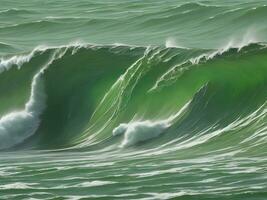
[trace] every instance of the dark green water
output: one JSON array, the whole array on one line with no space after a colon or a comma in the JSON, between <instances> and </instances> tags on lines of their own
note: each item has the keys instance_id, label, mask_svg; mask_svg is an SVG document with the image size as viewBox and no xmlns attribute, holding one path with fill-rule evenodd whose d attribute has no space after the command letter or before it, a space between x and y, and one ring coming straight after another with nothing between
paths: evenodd
<instances>
[{"instance_id":1,"label":"dark green water","mask_svg":"<svg viewBox=\"0 0 267 200\"><path fill-rule=\"evenodd\" d=\"M267 200L267 106L266 102L267 78L267 1L150 1L66 1L12 1L2 0L0 9L0 199L163 199L204 200L213 199Z\"/></svg>"}]
</instances>

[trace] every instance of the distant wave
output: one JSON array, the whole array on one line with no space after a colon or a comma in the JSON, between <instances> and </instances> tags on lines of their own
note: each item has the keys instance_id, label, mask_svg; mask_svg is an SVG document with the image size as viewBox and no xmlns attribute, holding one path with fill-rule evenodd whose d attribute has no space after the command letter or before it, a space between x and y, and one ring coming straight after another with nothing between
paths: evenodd
<instances>
[{"instance_id":1,"label":"distant wave","mask_svg":"<svg viewBox=\"0 0 267 200\"><path fill-rule=\"evenodd\" d=\"M11 8L11 9L0 10L0 15L10 15L25 14L29 14L33 13L33 11L22 9L15 8Z\"/></svg>"}]
</instances>

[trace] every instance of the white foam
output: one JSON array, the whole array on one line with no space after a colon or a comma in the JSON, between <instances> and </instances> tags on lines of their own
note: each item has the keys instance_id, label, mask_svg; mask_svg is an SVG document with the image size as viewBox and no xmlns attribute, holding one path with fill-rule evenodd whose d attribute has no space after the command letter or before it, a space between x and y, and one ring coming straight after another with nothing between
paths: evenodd
<instances>
[{"instance_id":1,"label":"white foam","mask_svg":"<svg viewBox=\"0 0 267 200\"><path fill-rule=\"evenodd\" d=\"M124 138L120 146L121 147L126 147L134 145L138 143L146 141L157 137L161 135L167 128L171 126L172 123L185 113L186 109L187 109L190 102L189 102L183 106L175 115L172 115L168 118L164 120L152 121L148 120L144 121L136 121L128 123L123 123L121 124L117 127L113 129L113 136L124 135Z\"/></svg>"},{"instance_id":2,"label":"white foam","mask_svg":"<svg viewBox=\"0 0 267 200\"><path fill-rule=\"evenodd\" d=\"M0 120L0 149L8 148L13 146L21 142L33 134L37 129L40 123L39 117L45 107L45 103L46 97L43 83L40 72L36 74L33 80L31 88L31 95L28 102L26 104L24 110L10 113L4 116Z\"/></svg>"},{"instance_id":3,"label":"white foam","mask_svg":"<svg viewBox=\"0 0 267 200\"><path fill-rule=\"evenodd\" d=\"M250 45L248 44L257 43L263 40L261 40L256 27L251 27L243 34L244 35L240 37L240 35L236 36L233 36L226 45L222 48L220 48L224 50L224 52L230 49L231 48L238 48L239 52L243 47Z\"/></svg>"},{"instance_id":4,"label":"white foam","mask_svg":"<svg viewBox=\"0 0 267 200\"><path fill-rule=\"evenodd\" d=\"M20 182L16 182L14 183L0 185L0 190L5 189L5 190L8 189L28 189L33 188L30 186L37 185L37 183L26 183Z\"/></svg>"},{"instance_id":5,"label":"white foam","mask_svg":"<svg viewBox=\"0 0 267 200\"><path fill-rule=\"evenodd\" d=\"M178 44L177 40L173 37L170 37L166 39L165 43L165 47L168 48L176 48L189 49L186 47L182 46Z\"/></svg>"},{"instance_id":6,"label":"white foam","mask_svg":"<svg viewBox=\"0 0 267 200\"><path fill-rule=\"evenodd\" d=\"M97 181L85 182L75 185L75 187L92 187L101 186L111 184L113 184L117 182L109 181L101 181L95 180Z\"/></svg>"},{"instance_id":7,"label":"white foam","mask_svg":"<svg viewBox=\"0 0 267 200\"><path fill-rule=\"evenodd\" d=\"M77 50L81 48L89 47L92 45L90 44L85 43L81 40L76 40L66 45L60 45L56 46L43 44L38 46L31 51L30 53L22 55L17 55L9 57L1 57L0 60L0 73L10 70L13 67L17 67L19 70L22 66L22 65L30 61L36 54L36 53L41 52L41 53L46 51L50 49L55 49L57 53L57 51L62 51L59 49L66 49L73 48L73 50L72 54L76 53ZM65 53L64 51L63 55ZM1 43L4 44L6 43Z\"/></svg>"},{"instance_id":8,"label":"white foam","mask_svg":"<svg viewBox=\"0 0 267 200\"><path fill-rule=\"evenodd\" d=\"M237 48L238 51L247 46L254 43L258 43L263 40L261 40L257 33L257 29L254 27L250 27L245 33L242 37L238 36L236 37L234 36L229 39L228 42L223 45L221 45L218 49L204 53L196 57L194 57L188 60L175 65L168 70L160 77L149 91L151 91L155 90L160 86L162 82L166 82L169 80L174 80L178 78L182 75L184 74L182 73L190 68L188 67L181 67L181 66L190 64L195 65L199 64L202 60L207 61L212 59L217 56L221 55L226 52L230 50L232 48ZM171 38L166 40L166 47L178 47L180 46L175 46L175 40ZM184 47L180 47L181 48L186 48ZM176 72L178 71L179 73Z\"/></svg>"},{"instance_id":9,"label":"white foam","mask_svg":"<svg viewBox=\"0 0 267 200\"><path fill-rule=\"evenodd\" d=\"M237 48L239 52L242 48L243 48L251 44L260 42L261 40L257 33L257 29L255 27L251 27L245 32L243 36L237 35L239 36L232 36L228 41L228 42L222 45L216 50L212 52L206 53L203 54L195 58L190 59L190 62L193 64L197 64L204 58L205 60L209 60L214 58L215 56L220 55L221 55L226 52L233 48Z\"/></svg>"},{"instance_id":10,"label":"white foam","mask_svg":"<svg viewBox=\"0 0 267 200\"><path fill-rule=\"evenodd\" d=\"M121 147L125 147L133 145L140 142L148 140L152 138L158 137L169 125L168 122L164 121L153 122L151 121L143 121L139 122L135 122L127 124L121 124L113 130L113 134L114 136L124 134L124 139L121 145Z\"/></svg>"},{"instance_id":11,"label":"white foam","mask_svg":"<svg viewBox=\"0 0 267 200\"><path fill-rule=\"evenodd\" d=\"M35 55L35 50L30 53L31 54L26 55L22 55L16 56L18 55L8 58L0 58L0 73L1 73L10 69L11 69L12 66L17 66L18 69L20 69L20 68L24 63L29 62L31 58Z\"/></svg>"},{"instance_id":12,"label":"white foam","mask_svg":"<svg viewBox=\"0 0 267 200\"><path fill-rule=\"evenodd\" d=\"M62 185L56 186L58 187L54 187L54 189L60 189L58 188L62 189L77 188L86 188L95 187L114 184L117 182L109 181L102 181L96 180L94 181L88 181L72 185L70 184Z\"/></svg>"},{"instance_id":13,"label":"white foam","mask_svg":"<svg viewBox=\"0 0 267 200\"><path fill-rule=\"evenodd\" d=\"M45 69L56 59L61 58L65 54L66 50L64 51L57 50L53 55L48 62L33 78L31 86L31 93L30 97L23 110L9 113L4 116L0 119L0 149L10 148L11 147L22 142L29 137L35 133L39 126L40 122L40 116L44 110L46 106L46 100L45 87L42 78Z\"/></svg>"}]
</instances>

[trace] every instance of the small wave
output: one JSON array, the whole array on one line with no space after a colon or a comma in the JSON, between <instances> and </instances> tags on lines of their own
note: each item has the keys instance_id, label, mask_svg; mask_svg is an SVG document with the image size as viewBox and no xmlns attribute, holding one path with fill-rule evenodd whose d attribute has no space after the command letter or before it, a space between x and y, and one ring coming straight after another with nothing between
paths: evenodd
<instances>
[{"instance_id":1,"label":"small wave","mask_svg":"<svg viewBox=\"0 0 267 200\"><path fill-rule=\"evenodd\" d=\"M106 185L113 184L117 182L109 181L93 181L91 182L84 182L76 185L73 187L94 187Z\"/></svg>"},{"instance_id":2,"label":"small wave","mask_svg":"<svg viewBox=\"0 0 267 200\"><path fill-rule=\"evenodd\" d=\"M4 52L4 56L6 52L14 52L16 49L17 48L12 45L7 43L1 42L0 43L0 48L3 54L4 51L5 53ZM0 64L1 62L1 57L0 59Z\"/></svg>"},{"instance_id":3,"label":"small wave","mask_svg":"<svg viewBox=\"0 0 267 200\"><path fill-rule=\"evenodd\" d=\"M14 14L12 15L17 14L25 14L32 13L32 11L22 9L12 8L10 9L0 10L0 15L3 14Z\"/></svg>"},{"instance_id":4,"label":"small wave","mask_svg":"<svg viewBox=\"0 0 267 200\"><path fill-rule=\"evenodd\" d=\"M15 189L30 189L33 187L31 186L38 185L37 183L28 183L18 182L14 182L16 183L5 184L1 184L0 186L0 190Z\"/></svg>"},{"instance_id":5,"label":"small wave","mask_svg":"<svg viewBox=\"0 0 267 200\"><path fill-rule=\"evenodd\" d=\"M117 182L109 181L104 181L96 180L94 181L85 181L82 183L72 185L72 184L65 185L61 185L57 187L52 188L55 189L60 189L65 188L63 189L76 188L86 188L97 187L109 185L115 184Z\"/></svg>"},{"instance_id":6,"label":"small wave","mask_svg":"<svg viewBox=\"0 0 267 200\"><path fill-rule=\"evenodd\" d=\"M19 23L3 26L0 27L0 30L5 31L17 29L31 28L31 29L35 28L42 29L47 28L53 26L58 26L60 23L60 21L43 20L37 20L35 21Z\"/></svg>"},{"instance_id":7,"label":"small wave","mask_svg":"<svg viewBox=\"0 0 267 200\"><path fill-rule=\"evenodd\" d=\"M216 8L221 7L223 6L215 5L209 5L204 3L198 2L188 2L190 3L185 3L175 7L167 10L169 12L174 12L174 13L186 11L199 9L202 8Z\"/></svg>"}]
</instances>

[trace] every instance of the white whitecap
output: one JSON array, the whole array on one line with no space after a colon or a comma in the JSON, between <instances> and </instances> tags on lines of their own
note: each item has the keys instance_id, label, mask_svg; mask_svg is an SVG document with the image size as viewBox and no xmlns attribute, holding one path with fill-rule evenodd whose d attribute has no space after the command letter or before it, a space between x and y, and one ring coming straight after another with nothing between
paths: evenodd
<instances>
[{"instance_id":1,"label":"white whitecap","mask_svg":"<svg viewBox=\"0 0 267 200\"><path fill-rule=\"evenodd\" d=\"M24 110L10 113L4 116L0 120L0 149L8 148L20 143L33 134L37 129L40 123L39 117L45 108L46 95L44 90L44 86L41 75L40 71L33 79L31 87L31 95L28 101L25 106Z\"/></svg>"},{"instance_id":2,"label":"white whitecap","mask_svg":"<svg viewBox=\"0 0 267 200\"><path fill-rule=\"evenodd\" d=\"M166 39L165 43L165 47L168 48L175 48L188 49L188 48L183 46L179 44L178 45L177 39L174 38L174 37L170 37Z\"/></svg>"},{"instance_id":3,"label":"white whitecap","mask_svg":"<svg viewBox=\"0 0 267 200\"><path fill-rule=\"evenodd\" d=\"M46 96L44 83L42 77L45 69L56 59L61 58L67 50L63 51L57 50L46 65L42 68L40 70L33 78L31 86L31 94L29 99L25 105L24 109L20 111L12 112L5 115L0 118L0 149L4 149L12 147L22 142L29 137L35 133L39 126L41 121L40 116L44 110L46 106Z\"/></svg>"},{"instance_id":4,"label":"white whitecap","mask_svg":"<svg viewBox=\"0 0 267 200\"><path fill-rule=\"evenodd\" d=\"M124 137L120 147L126 147L134 145L138 143L146 141L155 138L159 136L178 119L184 114L187 109L190 102L189 102L183 106L175 115L172 115L168 118L164 120L151 121L151 120L140 121L136 121L127 123L121 123L120 125L113 129L113 136L124 135Z\"/></svg>"}]
</instances>

